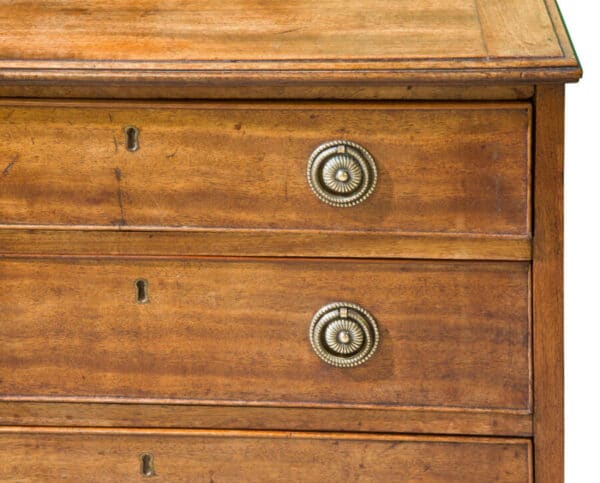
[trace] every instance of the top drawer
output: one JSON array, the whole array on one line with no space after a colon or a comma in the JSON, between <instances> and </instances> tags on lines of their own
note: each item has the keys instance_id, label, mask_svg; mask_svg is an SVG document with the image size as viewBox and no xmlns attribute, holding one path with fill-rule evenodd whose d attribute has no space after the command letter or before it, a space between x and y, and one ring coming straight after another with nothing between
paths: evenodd
<instances>
[{"instance_id":1,"label":"top drawer","mask_svg":"<svg viewBox=\"0 0 600 483\"><path fill-rule=\"evenodd\" d=\"M395 104L391 103L119 103L85 102L76 103L5 101L0 107L0 226L64 227L205 229L364 231L393 234L428 233L526 235L529 231L529 173L531 110L526 103ZM329 178L315 167L316 183L340 191L340 200L356 191L370 191L364 184L368 178L376 184L371 195L351 208L327 205L316 196L307 180L307 160L321 144L341 139L357 143L370 153L376 166L376 174L369 166L369 156L356 147L334 149L317 159L315 166L328 170Z\"/></svg>"}]
</instances>

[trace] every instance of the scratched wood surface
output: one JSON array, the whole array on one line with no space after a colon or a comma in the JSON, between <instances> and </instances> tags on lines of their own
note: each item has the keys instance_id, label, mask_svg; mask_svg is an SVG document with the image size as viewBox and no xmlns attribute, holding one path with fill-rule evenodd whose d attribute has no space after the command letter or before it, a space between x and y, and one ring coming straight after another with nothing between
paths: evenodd
<instances>
[{"instance_id":1,"label":"scratched wood surface","mask_svg":"<svg viewBox=\"0 0 600 483\"><path fill-rule=\"evenodd\" d=\"M183 262L175 260L63 259L4 259L0 264L0 369L0 396L5 399L104 399L159 402L168 400L289 406L428 407L508 410L529 413L530 405L529 263L517 262L411 262L233 259L216 258ZM319 360L308 341L308 328L315 311L336 300L362 304L380 322L381 344L370 362L354 368L338 369ZM148 280L149 304L136 303L135 280L141 278Z\"/></svg>"},{"instance_id":2,"label":"scratched wood surface","mask_svg":"<svg viewBox=\"0 0 600 483\"><path fill-rule=\"evenodd\" d=\"M73 79L126 79L134 82L168 80L178 83L213 77L223 80L259 82L297 80L298 76L356 82L358 72L377 79L474 81L499 80L575 80L581 73L553 0L447 0L443 2L404 0L309 0L282 2L260 2L244 0L222 1L217 0L165 2L153 0L137 0L124 3L89 0L78 2L17 0L0 4L0 30L3 34L0 50L0 78L57 82Z\"/></svg>"},{"instance_id":3,"label":"scratched wood surface","mask_svg":"<svg viewBox=\"0 0 600 483\"><path fill-rule=\"evenodd\" d=\"M142 480L144 471L151 481L285 482L346 481L382 482L391 481L448 482L479 483L483 482L520 483L531 482L531 443L525 439L445 438L410 436L376 436L372 435L221 431L75 430L0 428L0 480L47 480L50 474L62 481L120 482ZM151 455L152 462L142 466L142 455Z\"/></svg>"},{"instance_id":4,"label":"scratched wood surface","mask_svg":"<svg viewBox=\"0 0 600 483\"><path fill-rule=\"evenodd\" d=\"M0 225L69 226L128 228L142 227L266 229L317 229L326 231L429 232L525 235L529 233L530 150L530 105L525 103L457 104L293 103L179 103L155 104L6 102L0 109L0 157L4 162L0 176ZM312 192L306 180L307 158L321 143L345 138L363 145L374 156L380 173L374 195L356 207L342 209L323 204ZM139 129L139 149L133 153L125 150L125 127L132 125Z\"/></svg>"}]
</instances>

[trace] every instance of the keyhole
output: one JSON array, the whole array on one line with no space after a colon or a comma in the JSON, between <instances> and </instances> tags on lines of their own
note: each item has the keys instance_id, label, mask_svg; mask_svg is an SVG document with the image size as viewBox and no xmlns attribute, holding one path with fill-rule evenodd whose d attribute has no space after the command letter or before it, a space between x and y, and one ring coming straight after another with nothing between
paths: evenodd
<instances>
[{"instance_id":1,"label":"keyhole","mask_svg":"<svg viewBox=\"0 0 600 483\"><path fill-rule=\"evenodd\" d=\"M146 477L150 477L155 475L153 464L153 456L148 453L143 453L141 456L141 471L142 475Z\"/></svg>"},{"instance_id":2,"label":"keyhole","mask_svg":"<svg viewBox=\"0 0 600 483\"><path fill-rule=\"evenodd\" d=\"M131 152L138 150L139 146L138 140L139 132L138 127L130 126L125 129L126 139L126 149Z\"/></svg>"},{"instance_id":3,"label":"keyhole","mask_svg":"<svg viewBox=\"0 0 600 483\"><path fill-rule=\"evenodd\" d=\"M138 279L135 281L136 293L136 299L138 303L148 303L149 301L148 286L148 282L143 279Z\"/></svg>"}]
</instances>

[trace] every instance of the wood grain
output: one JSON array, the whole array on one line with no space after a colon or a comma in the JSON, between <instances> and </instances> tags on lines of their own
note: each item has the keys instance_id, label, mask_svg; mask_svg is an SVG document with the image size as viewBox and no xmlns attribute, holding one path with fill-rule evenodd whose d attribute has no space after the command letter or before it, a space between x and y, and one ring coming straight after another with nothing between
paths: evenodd
<instances>
[{"instance_id":1,"label":"wood grain","mask_svg":"<svg viewBox=\"0 0 600 483\"><path fill-rule=\"evenodd\" d=\"M534 397L535 465L536 483L558 483L564 481L564 440L563 319L563 228L564 86L538 86L535 101L536 113L535 212L533 273L534 370Z\"/></svg>"},{"instance_id":2,"label":"wood grain","mask_svg":"<svg viewBox=\"0 0 600 483\"><path fill-rule=\"evenodd\" d=\"M560 57L564 55L561 45L558 41L545 1L527 2L520 0L476 0L482 29L482 33L487 50L491 55L501 57L522 57L524 52L530 53L536 50L536 56L543 57ZM524 24L528 28L523 28Z\"/></svg>"},{"instance_id":3,"label":"wood grain","mask_svg":"<svg viewBox=\"0 0 600 483\"><path fill-rule=\"evenodd\" d=\"M68 104L7 101L0 111L0 156L5 162L0 177L0 225L110 226L116 229L136 227L275 229L314 229L334 232L347 230L392 233L461 233L527 235L529 230L530 105L523 103L474 104L316 103L170 103L162 104L73 102ZM348 210L323 205L312 193L306 180L306 159L322 142L343 138L364 145L376 159L380 176L374 194L365 202ZM126 151L124 129L131 124L140 129L140 149L134 153Z\"/></svg>"},{"instance_id":4,"label":"wood grain","mask_svg":"<svg viewBox=\"0 0 600 483\"><path fill-rule=\"evenodd\" d=\"M391 411L387 409L309 408L238 406L219 406L188 404L161 404L54 402L20 402L0 401L0 425L17 426L56 426L117 427L229 429L378 432L385 433L480 435L532 437L532 415L510 411L412 409L408 408Z\"/></svg>"},{"instance_id":5,"label":"wood grain","mask_svg":"<svg viewBox=\"0 0 600 483\"><path fill-rule=\"evenodd\" d=\"M564 82L579 80L582 70L554 0L425 0L179 1L133 0L128 2L0 1L0 449L0 480L128 481L142 479L140 453L153 453L157 481L432 481L561 483L564 479L563 362L563 164ZM381 179L375 193L365 204L345 211L323 205L311 194L305 179L306 158L318 144L340 137L362 143L377 159ZM312 351L306 333L315 310L337 299L360 303L376 316L383 337L378 353L366 365L351 369L327 367ZM130 124L140 128L141 150L126 152L123 129ZM136 303L134 280L149 280L149 304Z\"/></svg>"},{"instance_id":6,"label":"wood grain","mask_svg":"<svg viewBox=\"0 0 600 483\"><path fill-rule=\"evenodd\" d=\"M141 0L119 4L88 0L73 8L68 1L38 2L19 0L0 6L0 28L3 33L0 67L0 79L55 83L67 80L113 82L119 80L138 83L169 81L180 85L213 77L225 82L287 83L309 79L333 82L378 81L461 82L575 80L581 73L577 60L568 44L561 21L549 12L544 0L509 0L500 8L491 0L448 0L444 2L397 0L309 0L282 3L241 0L222 2L216 0L168 2Z\"/></svg>"},{"instance_id":7,"label":"wood grain","mask_svg":"<svg viewBox=\"0 0 600 483\"><path fill-rule=\"evenodd\" d=\"M335 434L239 432L222 431L72 430L0 428L0 479L34 480L47 479L48 475L55 475L63 481L132 481L142 479L140 455L147 453L153 456L154 481L279 481L284 482L347 481L350 475L353 480L369 482L397 481L399 473L406 482L477 482L490 481L511 483L532 482L530 441L523 439L440 438Z\"/></svg>"},{"instance_id":8,"label":"wood grain","mask_svg":"<svg viewBox=\"0 0 600 483\"><path fill-rule=\"evenodd\" d=\"M57 229L44 230L37 226L30 228L0 229L0 255L39 256L48 255L69 256L179 256L186 257L207 255L230 256L240 256L310 257L317 254L321 257L411 258L419 259L531 260L531 238L527 236L479 236L459 234L387 234L367 232L338 232L307 230L197 230L183 231L155 230L115 230Z\"/></svg>"},{"instance_id":9,"label":"wood grain","mask_svg":"<svg viewBox=\"0 0 600 483\"><path fill-rule=\"evenodd\" d=\"M49 85L31 84L0 84L0 97L53 98L155 99L288 99L331 100L335 99L370 100L517 100L532 99L535 87L531 85L428 85L400 85L396 83L370 84L364 85L359 82L345 84L329 84L307 80L303 83L292 85L283 83L268 86L260 85L235 85L204 82L200 80L192 84L175 86L167 83L155 85L137 84L103 84L83 85L66 80L58 84Z\"/></svg>"},{"instance_id":10,"label":"wood grain","mask_svg":"<svg viewBox=\"0 0 600 483\"><path fill-rule=\"evenodd\" d=\"M242 259L167 260L71 259L4 259L0 265L0 319L4 322L0 327L0 393L3 400L150 402L159 403L178 402L319 407L409 408L424 407L509 410L528 414L530 406L529 264L516 262L405 262ZM381 341L377 353L367 364L351 369L338 369L321 362L308 343L308 329L312 316L323 304L344 300L362 305L380 322ZM136 303L135 280L143 277L149 283L149 304Z\"/></svg>"}]
</instances>

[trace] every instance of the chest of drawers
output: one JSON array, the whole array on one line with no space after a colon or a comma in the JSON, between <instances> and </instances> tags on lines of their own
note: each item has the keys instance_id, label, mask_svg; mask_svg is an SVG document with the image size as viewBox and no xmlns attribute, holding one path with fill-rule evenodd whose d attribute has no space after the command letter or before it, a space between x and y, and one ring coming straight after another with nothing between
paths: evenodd
<instances>
[{"instance_id":1,"label":"chest of drawers","mask_svg":"<svg viewBox=\"0 0 600 483\"><path fill-rule=\"evenodd\" d=\"M562 192L564 83L578 80L582 72L553 0L416 2L386 1L198 2L12 2L0 8L0 316L0 481L303 481L560 482L563 478L562 280Z\"/></svg>"}]
</instances>

